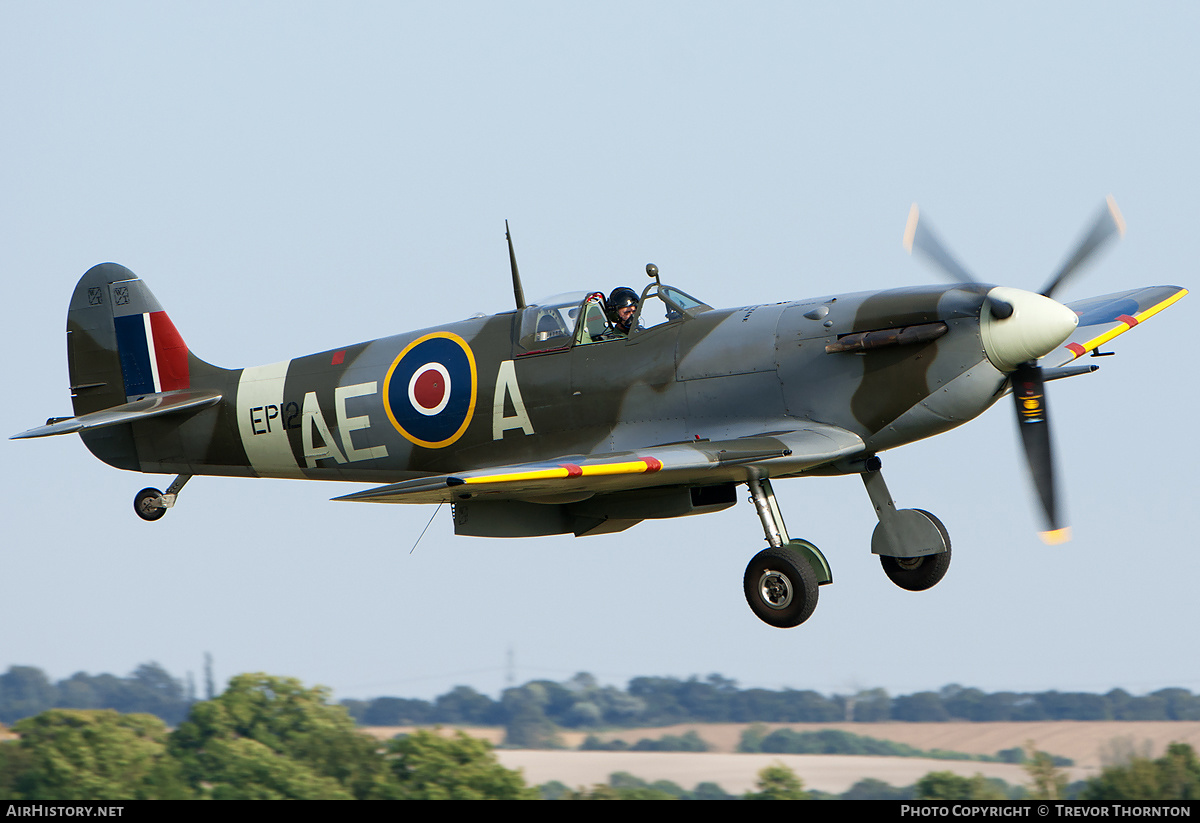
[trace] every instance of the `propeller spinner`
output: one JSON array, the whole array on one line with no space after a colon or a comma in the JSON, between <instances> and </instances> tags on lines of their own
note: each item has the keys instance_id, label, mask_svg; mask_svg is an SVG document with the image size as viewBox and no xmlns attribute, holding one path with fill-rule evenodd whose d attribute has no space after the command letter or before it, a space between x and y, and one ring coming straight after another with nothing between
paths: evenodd
<instances>
[{"instance_id":1,"label":"propeller spinner","mask_svg":"<svg viewBox=\"0 0 1200 823\"><path fill-rule=\"evenodd\" d=\"M1070 529L1066 526L1058 505L1056 476L1043 371L1037 361L1066 340L1078 323L1075 313L1051 297L1111 239L1124 234L1125 222L1111 195L1065 262L1050 278L1040 294L1007 287L995 287L988 292L981 322L981 334L986 354L995 367L1010 376L1019 433L1033 485L1040 502L1046 526L1041 536L1047 544L1058 544L1070 539ZM914 203L909 213L903 244L910 254L918 251L954 282L979 283L977 279L954 258L928 226L920 222L918 206Z\"/></svg>"}]
</instances>

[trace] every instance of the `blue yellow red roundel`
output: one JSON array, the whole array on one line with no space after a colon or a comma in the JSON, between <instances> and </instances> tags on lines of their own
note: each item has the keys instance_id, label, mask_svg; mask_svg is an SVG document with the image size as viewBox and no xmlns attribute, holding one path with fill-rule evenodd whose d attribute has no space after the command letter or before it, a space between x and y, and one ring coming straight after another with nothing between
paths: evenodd
<instances>
[{"instance_id":1,"label":"blue yellow red roundel","mask_svg":"<svg viewBox=\"0 0 1200 823\"><path fill-rule=\"evenodd\" d=\"M471 349L463 339L449 332L435 332L421 337L406 346L391 364L384 381L383 392L385 408L393 426L409 441L427 448L441 448L452 444L462 436L470 422L476 402L477 388L476 364Z\"/></svg>"}]
</instances>

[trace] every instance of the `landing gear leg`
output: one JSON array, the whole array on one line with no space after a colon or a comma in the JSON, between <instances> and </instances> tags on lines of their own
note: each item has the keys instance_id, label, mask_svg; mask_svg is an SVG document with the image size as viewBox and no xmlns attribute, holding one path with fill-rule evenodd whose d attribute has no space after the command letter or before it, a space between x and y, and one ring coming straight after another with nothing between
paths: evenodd
<instances>
[{"instance_id":1,"label":"landing gear leg","mask_svg":"<svg viewBox=\"0 0 1200 823\"><path fill-rule=\"evenodd\" d=\"M794 627L804 622L815 610L818 598L818 586L833 581L827 562L817 547L806 541L789 538L779 507L768 479L753 477L747 481L770 548L764 550L752 559L744 575L744 592L751 609L763 621L780 628Z\"/></svg>"},{"instance_id":2,"label":"landing gear leg","mask_svg":"<svg viewBox=\"0 0 1200 823\"><path fill-rule=\"evenodd\" d=\"M167 509L174 506L180 491L192 476L184 474L176 477L165 493L153 488L145 488L138 492L134 500L134 509L138 516L144 520L152 522L159 519L165 515Z\"/></svg>"},{"instance_id":3,"label":"landing gear leg","mask_svg":"<svg viewBox=\"0 0 1200 823\"><path fill-rule=\"evenodd\" d=\"M951 544L947 530L936 516L922 509L897 509L880 471L876 468L861 475L880 522L872 535L872 552L880 556L882 566L889 579L898 586L910 591L921 591L934 587L944 576L951 561Z\"/></svg>"}]
</instances>

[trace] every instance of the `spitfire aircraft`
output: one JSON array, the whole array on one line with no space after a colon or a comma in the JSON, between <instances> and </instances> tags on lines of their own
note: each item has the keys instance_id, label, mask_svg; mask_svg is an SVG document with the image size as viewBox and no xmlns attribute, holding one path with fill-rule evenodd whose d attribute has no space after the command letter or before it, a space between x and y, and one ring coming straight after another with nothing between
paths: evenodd
<instances>
[{"instance_id":1,"label":"spitfire aircraft","mask_svg":"<svg viewBox=\"0 0 1200 823\"><path fill-rule=\"evenodd\" d=\"M54 419L13 439L78 432L91 453L117 469L178 475L165 491L145 488L134 497L135 512L147 522L163 517L193 475L298 478L377 484L336 500L382 503L451 503L455 534L486 537L618 533L646 519L702 514L734 506L739 484L746 484L770 545L751 559L744 576L744 594L757 617L776 627L796 627L814 612L819 586L833 582L827 558L813 543L789 535L771 484L779 478L860 474L879 521L870 543L889 579L906 590L924 591L942 580L951 559L951 538L938 518L921 509L897 509L881 474L881 452L956 428L1012 393L1019 430L1051 542L1068 535L1056 493L1044 383L1096 370L1078 360L1184 297L1185 288L1147 287L1061 305L1052 297L1104 243L1124 230L1111 197L1080 243L1040 293L980 283L954 259L912 208L903 241L949 275L953 283L721 309L661 281L653 264L626 328L600 292L569 293L527 304L508 237L516 310L338 348L269 365L224 370L195 357L143 280L122 266L106 262L87 271L74 289L67 316L67 356L75 417Z\"/></svg>"}]
</instances>

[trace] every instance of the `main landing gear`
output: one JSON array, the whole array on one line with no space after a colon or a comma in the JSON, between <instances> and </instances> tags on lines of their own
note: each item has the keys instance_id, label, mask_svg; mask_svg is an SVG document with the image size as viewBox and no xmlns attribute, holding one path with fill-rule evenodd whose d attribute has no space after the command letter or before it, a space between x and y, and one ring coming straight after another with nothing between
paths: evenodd
<instances>
[{"instance_id":1,"label":"main landing gear","mask_svg":"<svg viewBox=\"0 0 1200 823\"><path fill-rule=\"evenodd\" d=\"M811 616L818 602L819 586L832 583L832 575L826 558L815 545L807 541L789 537L769 479L752 476L746 481L770 547L758 553L747 566L743 582L746 599L752 611L763 621L778 628L790 628L801 624ZM929 512L918 509L897 510L879 470L877 457L867 463L872 467L861 475L880 522L872 535L872 552L879 555L885 574L899 587L912 591L923 591L937 584L947 572L951 556L949 535L941 521Z\"/></svg>"},{"instance_id":2,"label":"main landing gear","mask_svg":"<svg viewBox=\"0 0 1200 823\"><path fill-rule=\"evenodd\" d=\"M924 591L936 585L946 575L951 559L951 542L947 530L938 518L929 512L921 509L905 509L897 510L880 471L876 470L862 473L863 481L880 521L872 535L872 552L880 556L881 566L891 581L901 588L911 591Z\"/></svg>"},{"instance_id":3,"label":"main landing gear","mask_svg":"<svg viewBox=\"0 0 1200 823\"><path fill-rule=\"evenodd\" d=\"M180 491L193 475L179 475L171 484L165 493L155 488L144 488L136 494L134 500L134 510L139 517L147 521L156 521L165 515L167 509L174 506Z\"/></svg>"},{"instance_id":4,"label":"main landing gear","mask_svg":"<svg viewBox=\"0 0 1200 823\"><path fill-rule=\"evenodd\" d=\"M751 609L764 622L779 628L790 628L801 624L814 612L818 599L818 586L832 582L832 576L825 558L816 546L804 540L794 540L789 537L769 480L751 477L748 481L751 495L763 525L767 540L771 545L752 559L744 574L744 592Z\"/></svg>"}]
</instances>

